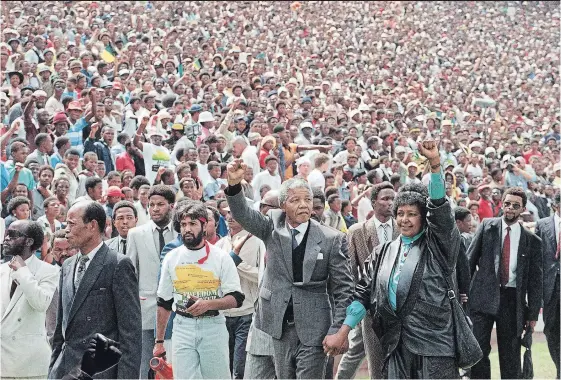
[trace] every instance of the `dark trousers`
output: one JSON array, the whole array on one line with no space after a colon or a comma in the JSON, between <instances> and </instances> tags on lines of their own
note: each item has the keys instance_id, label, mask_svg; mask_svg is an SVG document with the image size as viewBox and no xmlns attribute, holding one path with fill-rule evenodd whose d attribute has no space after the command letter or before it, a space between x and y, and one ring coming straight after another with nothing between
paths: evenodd
<instances>
[{"instance_id":1,"label":"dark trousers","mask_svg":"<svg viewBox=\"0 0 561 380\"><path fill-rule=\"evenodd\" d=\"M246 359L246 346L248 334L252 320L252 314L238 317L226 317L226 325L229 335L230 370L234 379L243 379Z\"/></svg>"},{"instance_id":2,"label":"dark trousers","mask_svg":"<svg viewBox=\"0 0 561 380\"><path fill-rule=\"evenodd\" d=\"M552 294L552 297L549 302L544 308L544 333L546 337L549 350L552 359L556 367L558 380L560 377L560 315L561 310L560 305L560 278L558 274L556 278L554 290Z\"/></svg>"},{"instance_id":3,"label":"dark trousers","mask_svg":"<svg viewBox=\"0 0 561 380\"><path fill-rule=\"evenodd\" d=\"M396 348L389 358L386 369L387 373L384 377L390 379L459 379L459 371L455 363L455 357L429 356L423 356L412 353L406 347L402 340L400 341Z\"/></svg>"},{"instance_id":4,"label":"dark trousers","mask_svg":"<svg viewBox=\"0 0 561 380\"><path fill-rule=\"evenodd\" d=\"M483 353L483 359L471 368L471 379L491 379L491 367L489 357L491 349L491 333L493 328L493 324L496 323L496 330L498 349L500 371L502 379L517 379L521 377L521 343L520 336L517 336L516 297L516 288L501 288L500 293L500 301L497 316L472 311L471 316L473 324L473 332L478 342Z\"/></svg>"}]
</instances>

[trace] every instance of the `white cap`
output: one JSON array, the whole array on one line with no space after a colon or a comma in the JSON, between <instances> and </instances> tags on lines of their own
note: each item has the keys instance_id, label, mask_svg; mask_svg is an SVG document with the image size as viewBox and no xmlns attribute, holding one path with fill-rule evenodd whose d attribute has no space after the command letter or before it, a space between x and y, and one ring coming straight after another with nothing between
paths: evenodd
<instances>
[{"instance_id":1,"label":"white cap","mask_svg":"<svg viewBox=\"0 0 561 380\"><path fill-rule=\"evenodd\" d=\"M208 111L204 111L200 113L198 121L201 123L204 122L216 121L215 120L212 114Z\"/></svg>"}]
</instances>

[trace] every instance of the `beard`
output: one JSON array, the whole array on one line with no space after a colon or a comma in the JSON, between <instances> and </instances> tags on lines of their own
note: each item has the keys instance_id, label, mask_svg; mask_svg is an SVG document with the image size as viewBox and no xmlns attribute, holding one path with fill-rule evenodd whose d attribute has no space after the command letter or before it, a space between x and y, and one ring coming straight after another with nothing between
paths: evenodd
<instances>
[{"instance_id":1,"label":"beard","mask_svg":"<svg viewBox=\"0 0 561 380\"><path fill-rule=\"evenodd\" d=\"M201 230L195 237L191 234L186 234L182 235L184 244L188 249L198 249L204 238L204 230Z\"/></svg>"}]
</instances>

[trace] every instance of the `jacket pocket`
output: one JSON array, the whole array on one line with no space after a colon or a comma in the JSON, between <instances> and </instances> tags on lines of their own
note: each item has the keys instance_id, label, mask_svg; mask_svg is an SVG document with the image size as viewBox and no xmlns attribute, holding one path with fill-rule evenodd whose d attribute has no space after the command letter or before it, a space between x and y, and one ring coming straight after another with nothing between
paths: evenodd
<instances>
[{"instance_id":1,"label":"jacket pocket","mask_svg":"<svg viewBox=\"0 0 561 380\"><path fill-rule=\"evenodd\" d=\"M260 297L266 300L270 301L272 296L272 292L268 289L263 287L261 287L259 294Z\"/></svg>"},{"instance_id":2,"label":"jacket pocket","mask_svg":"<svg viewBox=\"0 0 561 380\"><path fill-rule=\"evenodd\" d=\"M418 316L419 317L414 319L420 319L427 327L432 326L440 327L441 328L445 327L449 320L450 314L450 309L437 305L427 302L421 299L417 299L416 304L413 310L412 315L414 317Z\"/></svg>"}]
</instances>

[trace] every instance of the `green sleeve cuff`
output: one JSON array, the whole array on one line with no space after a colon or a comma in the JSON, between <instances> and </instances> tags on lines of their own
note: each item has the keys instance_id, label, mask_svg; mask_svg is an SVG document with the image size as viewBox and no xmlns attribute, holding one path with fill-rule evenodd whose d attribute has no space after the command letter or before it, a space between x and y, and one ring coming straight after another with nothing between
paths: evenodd
<instances>
[{"instance_id":1,"label":"green sleeve cuff","mask_svg":"<svg viewBox=\"0 0 561 380\"><path fill-rule=\"evenodd\" d=\"M347 325L353 329L363 319L366 314L366 310L364 306L360 302L355 300L347 307L346 312L346 317L343 324Z\"/></svg>"},{"instance_id":2,"label":"green sleeve cuff","mask_svg":"<svg viewBox=\"0 0 561 380\"><path fill-rule=\"evenodd\" d=\"M436 200L441 199L445 197L445 189L444 178L441 172L437 173L431 173L429 185L428 187L429 195L432 200Z\"/></svg>"},{"instance_id":3,"label":"green sleeve cuff","mask_svg":"<svg viewBox=\"0 0 561 380\"><path fill-rule=\"evenodd\" d=\"M243 261L239 256L234 253L234 251L229 252L230 256L233 260L236 266L236 267Z\"/></svg>"}]
</instances>

